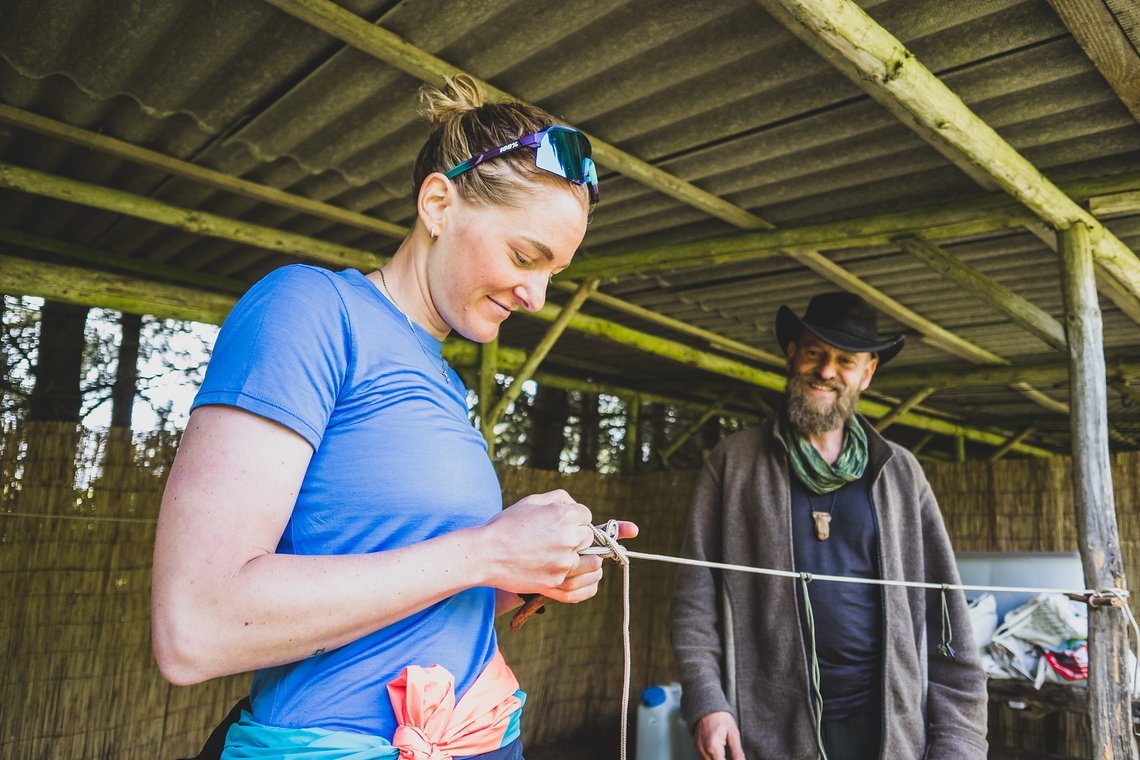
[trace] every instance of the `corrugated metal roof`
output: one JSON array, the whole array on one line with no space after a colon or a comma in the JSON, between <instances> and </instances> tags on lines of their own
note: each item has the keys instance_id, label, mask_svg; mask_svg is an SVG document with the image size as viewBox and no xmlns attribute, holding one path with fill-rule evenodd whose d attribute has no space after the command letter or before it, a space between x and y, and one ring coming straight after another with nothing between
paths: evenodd
<instances>
[{"instance_id":1,"label":"corrugated metal roof","mask_svg":"<svg viewBox=\"0 0 1140 760\"><path fill-rule=\"evenodd\" d=\"M595 0L549 7L505 0L471 2L358 0L338 4L440 58L546 109L595 136L782 228L926 207L980 194L978 184L750 1L698 4L676 0ZM112 0L8 0L0 11L0 102L211 168L406 226L412 221L411 166L426 129L414 112L417 80L258 0L169 0L158 4ZM891 0L860 3L1014 147L1053 181L1085 180L1140 170L1140 126L1045 0ZM625 276L603 285L605 293L773 353L772 317L783 302L802 310L811 295L836 286L787 257L776 255L751 261ZM0 122L0 160L375 252L392 253L397 242L388 237L243 198ZM251 281L296 258L11 190L0 190L0 225L139 259ZM917 314L1016 364L1062 361L1058 352L894 246L825 251L825 256ZM582 259L732 234L733 226L602 166L603 196L579 255ZM1057 255L1032 233L1007 230L944 243L946 249L1060 320L1063 315ZM730 381L590 338L568 333L548 360L549 368L573 375L620 376L637 387L718 387ZM923 405L1011 433L1032 417L1062 440L1067 421L1006 388L940 390ZM1106 354L1131 359L1140 349L1137 324L1103 298ZM966 363L917 339L884 372L933 367L968 368ZM583 311L703 349L704 342L588 302ZM516 317L504 328L504 343L525 347L537 341L546 325ZM1110 391L1114 423L1140 437L1140 412ZM1134 251L1140 243L1140 213L1107 222ZM884 317L887 332L911 329ZM1062 401L1064 387L1041 389Z\"/></svg>"}]
</instances>

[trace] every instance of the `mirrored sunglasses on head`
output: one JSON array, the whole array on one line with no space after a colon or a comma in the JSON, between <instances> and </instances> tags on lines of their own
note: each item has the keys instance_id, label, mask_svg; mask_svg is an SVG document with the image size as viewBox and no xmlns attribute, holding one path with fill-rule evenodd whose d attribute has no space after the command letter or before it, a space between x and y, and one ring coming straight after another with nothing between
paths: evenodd
<instances>
[{"instance_id":1,"label":"mirrored sunglasses on head","mask_svg":"<svg viewBox=\"0 0 1140 760\"><path fill-rule=\"evenodd\" d=\"M600 196L596 167L591 157L592 150L588 139L581 131L568 127L554 125L538 132L521 137L516 140L488 151L479 153L444 173L446 177L453 178L487 161L515 150L526 147L535 147L535 164L539 168L564 178L575 184L586 184L590 192L591 203L597 203Z\"/></svg>"}]
</instances>

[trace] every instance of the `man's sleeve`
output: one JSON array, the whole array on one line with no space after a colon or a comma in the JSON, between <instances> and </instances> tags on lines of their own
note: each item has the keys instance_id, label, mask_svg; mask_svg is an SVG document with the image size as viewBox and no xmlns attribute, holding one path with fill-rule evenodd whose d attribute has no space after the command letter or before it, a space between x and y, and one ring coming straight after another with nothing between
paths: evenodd
<instances>
[{"instance_id":1,"label":"man's sleeve","mask_svg":"<svg viewBox=\"0 0 1140 760\"><path fill-rule=\"evenodd\" d=\"M723 655L718 608L719 574L708 568L681 566L677 573L672 610L672 638L682 686L682 712L690 727L707 714L720 711L733 712L724 691L722 672ZM715 561L720 561L722 520L722 493L719 472L723 465L724 453L718 449L712 453L700 473L693 496L686 535L682 547L682 557Z\"/></svg>"},{"instance_id":2,"label":"man's sleeve","mask_svg":"<svg viewBox=\"0 0 1140 760\"><path fill-rule=\"evenodd\" d=\"M942 591L932 589L926 592L927 651L929 680L927 698L928 748L925 757L929 760L984 760L987 756L987 687L973 635L964 594L958 590L945 592L952 632L953 659L941 653L943 622ZM951 546L938 505L928 483L922 478L921 512L923 523L926 581L936 583L959 584L960 580Z\"/></svg>"}]
</instances>

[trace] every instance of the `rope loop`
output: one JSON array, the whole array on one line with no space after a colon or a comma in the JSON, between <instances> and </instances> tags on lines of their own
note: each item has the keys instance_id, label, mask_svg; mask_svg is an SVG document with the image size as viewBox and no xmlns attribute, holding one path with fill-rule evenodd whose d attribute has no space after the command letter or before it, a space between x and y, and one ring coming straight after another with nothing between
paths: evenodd
<instances>
[{"instance_id":1,"label":"rope loop","mask_svg":"<svg viewBox=\"0 0 1140 760\"><path fill-rule=\"evenodd\" d=\"M951 588L950 584L942 583L940 592L941 600L941 642L938 647L938 650L942 655L951 660L956 660L956 654L952 645L953 631L947 595Z\"/></svg>"},{"instance_id":2,"label":"rope loop","mask_svg":"<svg viewBox=\"0 0 1140 760\"><path fill-rule=\"evenodd\" d=\"M629 563L625 548L620 545L617 540L620 532L620 526L617 520L611 519L602 527L591 525L594 536L594 544L578 553L582 555L595 555L614 560L623 567Z\"/></svg>"}]
</instances>

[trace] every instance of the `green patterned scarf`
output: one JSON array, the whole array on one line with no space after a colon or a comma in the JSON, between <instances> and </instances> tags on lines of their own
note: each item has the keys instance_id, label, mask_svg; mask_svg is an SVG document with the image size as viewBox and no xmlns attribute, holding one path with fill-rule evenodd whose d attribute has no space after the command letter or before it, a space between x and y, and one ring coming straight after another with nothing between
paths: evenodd
<instances>
[{"instance_id":1,"label":"green patterned scarf","mask_svg":"<svg viewBox=\"0 0 1140 760\"><path fill-rule=\"evenodd\" d=\"M814 493L826 494L862 477L868 462L868 447L866 434L857 418L853 416L846 422L841 453L833 465L827 463L806 436L802 435L786 418L782 420L781 428L788 442L789 459L792 470L802 483Z\"/></svg>"}]
</instances>

